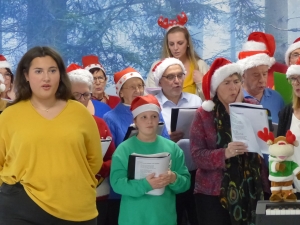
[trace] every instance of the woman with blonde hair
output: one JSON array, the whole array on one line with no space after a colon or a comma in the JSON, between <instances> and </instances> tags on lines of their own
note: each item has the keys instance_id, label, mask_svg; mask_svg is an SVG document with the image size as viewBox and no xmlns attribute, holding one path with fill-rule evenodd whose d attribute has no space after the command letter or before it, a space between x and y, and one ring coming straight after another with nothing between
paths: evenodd
<instances>
[{"instance_id":1,"label":"woman with blonde hair","mask_svg":"<svg viewBox=\"0 0 300 225\"><path fill-rule=\"evenodd\" d=\"M209 68L207 64L201 59L199 55L195 52L190 34L186 27L184 26L187 21L187 15L183 12L177 16L178 21L174 20L168 21L168 18L159 17L158 22L159 26L167 30L163 42L162 54L161 58L175 57L181 61L184 65L187 71L183 86L183 91L199 95L203 100L202 87L202 81L203 75L207 72ZM156 65L158 61L155 61L152 65L146 81L146 87L156 87L155 84L153 75L152 71L155 64Z\"/></svg>"}]
</instances>

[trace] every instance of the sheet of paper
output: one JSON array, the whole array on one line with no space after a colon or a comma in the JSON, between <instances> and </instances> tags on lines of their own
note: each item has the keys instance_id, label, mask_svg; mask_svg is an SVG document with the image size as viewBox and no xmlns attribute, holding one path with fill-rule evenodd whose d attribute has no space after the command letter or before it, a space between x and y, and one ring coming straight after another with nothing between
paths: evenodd
<instances>
[{"instance_id":1,"label":"sheet of paper","mask_svg":"<svg viewBox=\"0 0 300 225\"><path fill-rule=\"evenodd\" d=\"M154 95L158 94L161 90L161 87L146 87L145 90L148 94Z\"/></svg>"},{"instance_id":2,"label":"sheet of paper","mask_svg":"<svg viewBox=\"0 0 300 225\"><path fill-rule=\"evenodd\" d=\"M245 135L249 135L249 137L247 137L249 142L255 142L255 139L259 147L260 151L264 154L268 154L268 145L264 141L257 137L257 132L265 127L269 128L269 124L267 112L264 108L260 109L259 108L255 109L239 107L234 107L230 105L230 118L232 118L236 113L239 117L235 116L236 120L240 120L241 122L240 126L242 125L244 126L236 131L242 132L241 129L247 129L251 132L250 133L245 131L243 132ZM231 123L233 122L232 120Z\"/></svg>"},{"instance_id":3,"label":"sheet of paper","mask_svg":"<svg viewBox=\"0 0 300 225\"><path fill-rule=\"evenodd\" d=\"M102 139L101 141L102 153L103 159L105 155L111 142L112 141L107 139Z\"/></svg>"},{"instance_id":4,"label":"sheet of paper","mask_svg":"<svg viewBox=\"0 0 300 225\"><path fill-rule=\"evenodd\" d=\"M248 118L246 118L243 116L232 112L230 113L231 127L232 139L233 141L237 141L244 142L248 147L249 152L255 152L259 154L263 157L262 152L261 154L260 148L257 142L254 131Z\"/></svg>"},{"instance_id":5,"label":"sheet of paper","mask_svg":"<svg viewBox=\"0 0 300 225\"><path fill-rule=\"evenodd\" d=\"M135 163L135 179L142 179L152 173L155 173L155 177L157 177L161 174L167 172L170 165L170 154L168 157L158 158L141 157L137 157ZM154 195L162 195L164 192L165 187L160 189L155 189L148 192L147 193L147 194Z\"/></svg>"},{"instance_id":6,"label":"sheet of paper","mask_svg":"<svg viewBox=\"0 0 300 225\"><path fill-rule=\"evenodd\" d=\"M195 108L190 109L186 108L188 109L179 109L178 116L177 120L176 131L180 131L184 132L183 140L184 139L189 139L190 129L191 125L195 115L195 113L197 109Z\"/></svg>"}]
</instances>

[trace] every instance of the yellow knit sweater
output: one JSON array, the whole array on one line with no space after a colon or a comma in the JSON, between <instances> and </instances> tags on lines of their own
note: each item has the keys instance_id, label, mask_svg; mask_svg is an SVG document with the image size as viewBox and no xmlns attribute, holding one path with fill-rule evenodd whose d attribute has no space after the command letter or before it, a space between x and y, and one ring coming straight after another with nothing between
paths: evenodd
<instances>
[{"instance_id":1,"label":"yellow knit sweater","mask_svg":"<svg viewBox=\"0 0 300 225\"><path fill-rule=\"evenodd\" d=\"M29 101L22 101L4 110L0 117L0 177L2 181L8 184L13 184L19 181L24 187L26 192L32 200L48 213L58 218L74 221L81 221L90 220L98 215L95 204L96 194L95 188L97 183L95 175L99 170L102 164L101 146L97 127L93 118L84 106L74 100L69 100L66 106L59 115L53 119L49 120L41 116L33 107Z\"/></svg>"}]
</instances>

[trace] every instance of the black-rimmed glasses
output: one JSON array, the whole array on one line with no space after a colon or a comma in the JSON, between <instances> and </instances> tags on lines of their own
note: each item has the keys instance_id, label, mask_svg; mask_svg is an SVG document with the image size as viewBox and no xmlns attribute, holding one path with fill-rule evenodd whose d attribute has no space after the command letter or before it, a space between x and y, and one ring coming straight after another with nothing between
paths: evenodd
<instances>
[{"instance_id":1,"label":"black-rimmed glasses","mask_svg":"<svg viewBox=\"0 0 300 225\"><path fill-rule=\"evenodd\" d=\"M87 92L84 93L74 92L73 95L76 100L80 100L81 97L85 98L83 99L86 100L91 98L91 93Z\"/></svg>"}]
</instances>

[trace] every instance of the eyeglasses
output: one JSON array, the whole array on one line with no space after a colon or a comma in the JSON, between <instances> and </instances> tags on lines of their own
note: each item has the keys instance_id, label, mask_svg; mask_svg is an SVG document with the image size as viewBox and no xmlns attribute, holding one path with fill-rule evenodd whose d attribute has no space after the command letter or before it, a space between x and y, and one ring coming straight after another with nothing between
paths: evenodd
<instances>
[{"instance_id":1,"label":"eyeglasses","mask_svg":"<svg viewBox=\"0 0 300 225\"><path fill-rule=\"evenodd\" d=\"M6 73L4 74L0 73L0 75L2 75L4 79L8 80L9 78L10 80L12 75L10 73Z\"/></svg>"},{"instance_id":2,"label":"eyeglasses","mask_svg":"<svg viewBox=\"0 0 300 225\"><path fill-rule=\"evenodd\" d=\"M289 83L292 84L292 85L298 83L296 84L300 84L300 76L296 76L298 77L292 77L288 78Z\"/></svg>"},{"instance_id":3,"label":"eyeglasses","mask_svg":"<svg viewBox=\"0 0 300 225\"><path fill-rule=\"evenodd\" d=\"M100 77L94 77L93 80L94 78L94 83L97 83L98 80L100 83L104 83L106 79L107 78L103 77L99 76Z\"/></svg>"},{"instance_id":4,"label":"eyeglasses","mask_svg":"<svg viewBox=\"0 0 300 225\"><path fill-rule=\"evenodd\" d=\"M76 100L80 100L80 99L83 95L83 99L86 100L91 98L91 93L87 92L84 93L74 92L73 95Z\"/></svg>"},{"instance_id":5,"label":"eyeglasses","mask_svg":"<svg viewBox=\"0 0 300 225\"><path fill-rule=\"evenodd\" d=\"M300 55L300 53L294 52L296 53L291 54L291 58L298 58Z\"/></svg>"},{"instance_id":6,"label":"eyeglasses","mask_svg":"<svg viewBox=\"0 0 300 225\"><path fill-rule=\"evenodd\" d=\"M130 89L131 91L135 91L136 89L141 90L143 90L145 85L141 84L136 86L122 87L122 89Z\"/></svg>"},{"instance_id":7,"label":"eyeglasses","mask_svg":"<svg viewBox=\"0 0 300 225\"><path fill-rule=\"evenodd\" d=\"M177 76L178 81L179 80L182 80L185 74L183 73L178 73L177 75L173 74L169 74L164 76L161 77L163 77L170 81L174 81Z\"/></svg>"}]
</instances>

